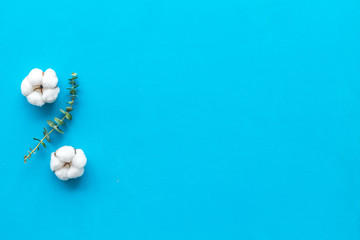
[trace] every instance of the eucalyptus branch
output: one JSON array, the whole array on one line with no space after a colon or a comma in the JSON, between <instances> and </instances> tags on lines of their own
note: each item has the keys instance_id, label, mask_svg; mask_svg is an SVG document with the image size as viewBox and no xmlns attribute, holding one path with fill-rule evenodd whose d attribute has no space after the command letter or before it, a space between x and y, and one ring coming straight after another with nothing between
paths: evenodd
<instances>
[{"instance_id":1,"label":"eucalyptus branch","mask_svg":"<svg viewBox=\"0 0 360 240\"><path fill-rule=\"evenodd\" d=\"M66 89L70 91L70 97L71 101L68 102L69 105L67 106L65 111L61 109L60 110L61 114L63 115L61 119L56 117L55 116L54 121L48 120L47 123L50 127L51 129L49 132L46 127L45 127L43 132L44 136L42 139L34 138L33 139L37 141L38 141L38 143L33 150L31 147L27 155L24 156L24 162L26 163L28 159L30 159L32 155L32 154L36 154L36 151L39 151L41 145L46 148L46 145L44 141L46 139L49 143L51 142L50 135L53 131L56 131L62 134L64 134L64 132L60 129L60 125L65 125L65 119L70 120L72 120L72 116L70 113L73 109L73 105L75 101L77 91L76 88L80 85L76 83L76 79L78 78L76 73L72 73L72 78L69 79L69 83L71 87Z\"/></svg>"}]
</instances>

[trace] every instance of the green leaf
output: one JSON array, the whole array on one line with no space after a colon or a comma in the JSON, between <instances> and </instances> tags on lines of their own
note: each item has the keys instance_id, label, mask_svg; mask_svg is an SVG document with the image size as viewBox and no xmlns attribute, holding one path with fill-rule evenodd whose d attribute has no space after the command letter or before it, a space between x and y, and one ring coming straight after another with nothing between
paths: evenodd
<instances>
[{"instance_id":1,"label":"green leaf","mask_svg":"<svg viewBox=\"0 0 360 240\"><path fill-rule=\"evenodd\" d=\"M43 133L46 140L50 143L51 141L48 133L44 131Z\"/></svg>"},{"instance_id":2,"label":"green leaf","mask_svg":"<svg viewBox=\"0 0 360 240\"><path fill-rule=\"evenodd\" d=\"M56 117L54 119L56 123L60 125L64 125L65 123L60 119Z\"/></svg>"},{"instance_id":3,"label":"green leaf","mask_svg":"<svg viewBox=\"0 0 360 240\"><path fill-rule=\"evenodd\" d=\"M41 140L36 138L32 138L35 140L41 142Z\"/></svg>"},{"instance_id":4,"label":"green leaf","mask_svg":"<svg viewBox=\"0 0 360 240\"><path fill-rule=\"evenodd\" d=\"M56 131L62 134L64 134L64 132L60 129L57 127L53 129L57 130Z\"/></svg>"},{"instance_id":5,"label":"green leaf","mask_svg":"<svg viewBox=\"0 0 360 240\"><path fill-rule=\"evenodd\" d=\"M77 84L72 88L76 88L79 87L79 84Z\"/></svg>"},{"instance_id":6,"label":"green leaf","mask_svg":"<svg viewBox=\"0 0 360 240\"><path fill-rule=\"evenodd\" d=\"M66 113L65 117L69 120L72 120L72 115L70 113Z\"/></svg>"},{"instance_id":7,"label":"green leaf","mask_svg":"<svg viewBox=\"0 0 360 240\"><path fill-rule=\"evenodd\" d=\"M41 140L41 144L46 148L46 144L42 141Z\"/></svg>"},{"instance_id":8,"label":"green leaf","mask_svg":"<svg viewBox=\"0 0 360 240\"><path fill-rule=\"evenodd\" d=\"M73 101L69 101L68 104L73 104L75 102Z\"/></svg>"},{"instance_id":9,"label":"green leaf","mask_svg":"<svg viewBox=\"0 0 360 240\"><path fill-rule=\"evenodd\" d=\"M56 125L53 121L49 120L47 122L50 127L55 128L56 126Z\"/></svg>"},{"instance_id":10,"label":"green leaf","mask_svg":"<svg viewBox=\"0 0 360 240\"><path fill-rule=\"evenodd\" d=\"M59 110L64 114L68 113L67 112L61 109Z\"/></svg>"},{"instance_id":11,"label":"green leaf","mask_svg":"<svg viewBox=\"0 0 360 240\"><path fill-rule=\"evenodd\" d=\"M72 90L71 89L70 94L75 94L76 92L76 90Z\"/></svg>"},{"instance_id":12,"label":"green leaf","mask_svg":"<svg viewBox=\"0 0 360 240\"><path fill-rule=\"evenodd\" d=\"M44 132L47 133L49 132L47 130L44 126Z\"/></svg>"},{"instance_id":13,"label":"green leaf","mask_svg":"<svg viewBox=\"0 0 360 240\"><path fill-rule=\"evenodd\" d=\"M45 138L50 144L51 140L48 134L47 135L46 133Z\"/></svg>"},{"instance_id":14,"label":"green leaf","mask_svg":"<svg viewBox=\"0 0 360 240\"><path fill-rule=\"evenodd\" d=\"M70 107L66 107L66 111L69 112L71 112L73 109Z\"/></svg>"}]
</instances>

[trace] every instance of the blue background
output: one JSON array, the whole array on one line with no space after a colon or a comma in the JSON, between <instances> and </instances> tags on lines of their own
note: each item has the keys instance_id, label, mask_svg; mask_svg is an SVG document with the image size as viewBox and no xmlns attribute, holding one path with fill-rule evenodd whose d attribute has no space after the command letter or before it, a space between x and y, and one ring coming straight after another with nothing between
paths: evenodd
<instances>
[{"instance_id":1,"label":"blue background","mask_svg":"<svg viewBox=\"0 0 360 240\"><path fill-rule=\"evenodd\" d=\"M1 81L0 156L0 239L217 239L360 239L360 2L356 0L310 0L182 1L146 0L124 1L66 1L1 1L0 6L0 77ZM23 157L29 147L34 147L33 137L40 137L47 120L57 115L67 99L67 79L73 70L79 74L79 98L74 108L74 120L68 123L65 135L53 134L53 143L24 165ZM29 105L20 92L20 82L34 67L55 69L60 79L61 94L56 103L40 108ZM63 145L70 145L84 150L89 160L83 178L66 182L59 181L49 169L50 153Z\"/></svg>"}]
</instances>

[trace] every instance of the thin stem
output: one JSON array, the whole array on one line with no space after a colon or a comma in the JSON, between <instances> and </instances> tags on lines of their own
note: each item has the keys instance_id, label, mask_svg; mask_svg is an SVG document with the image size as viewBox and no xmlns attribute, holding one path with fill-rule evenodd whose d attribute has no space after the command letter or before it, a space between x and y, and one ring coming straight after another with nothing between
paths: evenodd
<instances>
[{"instance_id":1,"label":"thin stem","mask_svg":"<svg viewBox=\"0 0 360 240\"><path fill-rule=\"evenodd\" d=\"M26 164L26 161L39 147L41 143L45 140L46 136L44 136L39 142L36 146L24 159L24 160ZM48 136L55 130L54 128L48 132L47 135ZM60 120L63 121L64 121L66 117L66 115ZM60 124L57 124L56 127L59 127ZM72 104L69 106L71 107L74 105Z\"/></svg>"}]
</instances>

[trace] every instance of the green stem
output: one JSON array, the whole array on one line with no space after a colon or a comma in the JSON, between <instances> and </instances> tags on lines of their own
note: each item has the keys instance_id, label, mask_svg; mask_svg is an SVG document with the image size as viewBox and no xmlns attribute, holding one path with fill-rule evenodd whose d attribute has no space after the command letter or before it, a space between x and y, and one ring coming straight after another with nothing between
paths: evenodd
<instances>
[{"instance_id":1,"label":"green stem","mask_svg":"<svg viewBox=\"0 0 360 240\"><path fill-rule=\"evenodd\" d=\"M24 162L26 163L26 161L39 147L41 143L45 140L46 136L44 136L39 142L33 150L24 158ZM46 134L49 136L55 129L54 128ZM66 115L60 120L63 121L64 121L66 117ZM59 127L60 124L57 124L55 128L58 127ZM69 106L71 107L74 105L72 104Z\"/></svg>"}]
</instances>

